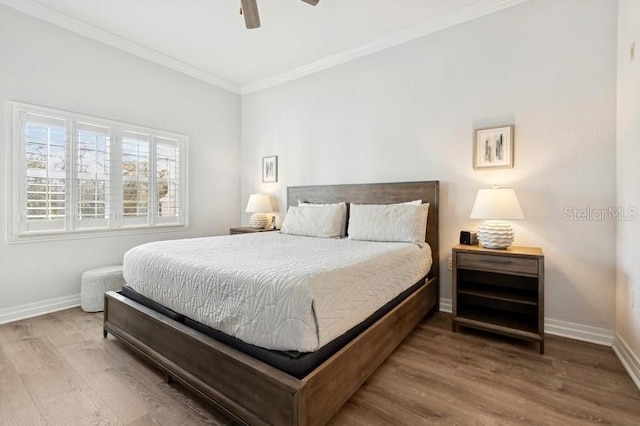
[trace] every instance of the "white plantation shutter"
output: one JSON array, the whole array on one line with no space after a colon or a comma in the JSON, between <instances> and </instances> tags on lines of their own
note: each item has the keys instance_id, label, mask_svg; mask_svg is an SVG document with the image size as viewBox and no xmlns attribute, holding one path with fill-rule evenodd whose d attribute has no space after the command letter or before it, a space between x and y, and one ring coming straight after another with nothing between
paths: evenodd
<instances>
[{"instance_id":1,"label":"white plantation shutter","mask_svg":"<svg viewBox=\"0 0 640 426\"><path fill-rule=\"evenodd\" d=\"M64 230L67 210L67 194L68 134L68 124L66 119L32 113L20 113L19 118L20 162L21 178L18 184L20 197L20 224L19 228L21 232L53 231Z\"/></svg>"},{"instance_id":2,"label":"white plantation shutter","mask_svg":"<svg viewBox=\"0 0 640 426\"><path fill-rule=\"evenodd\" d=\"M11 174L11 198L10 221L13 225L11 240L23 237L70 232L89 232L119 229L140 229L161 226L184 226L186 222L187 202L186 198L187 138L181 135L40 107L7 101L14 118Z\"/></svg>"},{"instance_id":3,"label":"white plantation shutter","mask_svg":"<svg viewBox=\"0 0 640 426\"><path fill-rule=\"evenodd\" d=\"M150 163L150 139L149 135L125 131L122 136L121 149L122 197L121 201L123 208L123 225L138 225L149 224L149 213L151 164Z\"/></svg>"},{"instance_id":4,"label":"white plantation shutter","mask_svg":"<svg viewBox=\"0 0 640 426\"><path fill-rule=\"evenodd\" d=\"M180 146L179 141L161 137L155 137L155 169L156 179L155 206L156 223L177 223L180 217Z\"/></svg>"},{"instance_id":5,"label":"white plantation shutter","mask_svg":"<svg viewBox=\"0 0 640 426\"><path fill-rule=\"evenodd\" d=\"M110 212L111 175L110 170L111 143L110 128L86 123L78 123L76 135L75 177L77 224L77 228L88 228L105 227L109 226Z\"/></svg>"}]
</instances>

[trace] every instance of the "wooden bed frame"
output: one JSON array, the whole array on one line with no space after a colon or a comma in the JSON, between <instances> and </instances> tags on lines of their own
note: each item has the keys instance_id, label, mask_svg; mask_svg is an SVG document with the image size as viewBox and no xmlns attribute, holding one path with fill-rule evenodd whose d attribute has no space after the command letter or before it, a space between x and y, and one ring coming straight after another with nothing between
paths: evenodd
<instances>
[{"instance_id":1,"label":"wooden bed frame","mask_svg":"<svg viewBox=\"0 0 640 426\"><path fill-rule=\"evenodd\" d=\"M296 205L299 200L318 203L328 203L344 201L358 203L394 203L420 199L430 204L426 236L433 253L433 267L422 285L401 303L302 379L298 379L114 292L105 293L104 336L110 333L123 341L166 373L168 380L176 380L241 423L255 425L269 424L282 425L321 425L326 423L394 350L428 312L439 307L439 275L438 214L439 182L423 182L295 187L288 188L288 205Z\"/></svg>"}]
</instances>

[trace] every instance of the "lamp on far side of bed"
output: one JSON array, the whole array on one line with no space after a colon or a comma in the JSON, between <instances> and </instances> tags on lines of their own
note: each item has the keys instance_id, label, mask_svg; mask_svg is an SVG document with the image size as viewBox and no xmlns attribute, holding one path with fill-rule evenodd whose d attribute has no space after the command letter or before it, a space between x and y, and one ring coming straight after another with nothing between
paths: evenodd
<instances>
[{"instance_id":1,"label":"lamp on far side of bed","mask_svg":"<svg viewBox=\"0 0 640 426\"><path fill-rule=\"evenodd\" d=\"M271 204L270 197L264 194L251 194L244 212L253 213L250 219L250 227L258 229L266 228L268 221L266 213L273 211Z\"/></svg>"},{"instance_id":2,"label":"lamp on far side of bed","mask_svg":"<svg viewBox=\"0 0 640 426\"><path fill-rule=\"evenodd\" d=\"M501 188L495 187L488 189L480 189L477 194L470 216L471 219L485 219L478 229L477 236L480 243L483 247L493 249L506 249L514 242L514 231L510 223L504 221L506 220L519 219L524 219L524 215L515 192L512 188Z\"/></svg>"}]
</instances>

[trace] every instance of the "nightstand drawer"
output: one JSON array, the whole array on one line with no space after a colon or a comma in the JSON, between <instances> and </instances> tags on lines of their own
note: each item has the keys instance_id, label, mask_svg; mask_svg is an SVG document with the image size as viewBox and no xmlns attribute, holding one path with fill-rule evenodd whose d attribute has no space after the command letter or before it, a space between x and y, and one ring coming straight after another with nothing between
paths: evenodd
<instances>
[{"instance_id":1,"label":"nightstand drawer","mask_svg":"<svg viewBox=\"0 0 640 426\"><path fill-rule=\"evenodd\" d=\"M497 256L481 254L467 253L457 253L456 263L458 268L468 268L479 269L536 275L538 274L538 260L533 258L526 258L504 255Z\"/></svg>"},{"instance_id":2,"label":"nightstand drawer","mask_svg":"<svg viewBox=\"0 0 640 426\"><path fill-rule=\"evenodd\" d=\"M242 227L233 227L228 229L231 236L232 235L251 233L257 233L268 232L279 231L279 229L271 228L262 228Z\"/></svg>"}]
</instances>

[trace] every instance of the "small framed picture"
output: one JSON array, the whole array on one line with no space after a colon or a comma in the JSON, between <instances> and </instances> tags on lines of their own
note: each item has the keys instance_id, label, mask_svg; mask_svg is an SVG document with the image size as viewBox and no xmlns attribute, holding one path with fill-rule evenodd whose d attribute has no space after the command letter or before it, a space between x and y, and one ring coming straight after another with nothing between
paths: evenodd
<instances>
[{"instance_id":1,"label":"small framed picture","mask_svg":"<svg viewBox=\"0 0 640 426\"><path fill-rule=\"evenodd\" d=\"M514 125L480 129L476 129L476 134L474 146L474 169L478 170L504 168L513 168L514 160Z\"/></svg>"},{"instance_id":2,"label":"small framed picture","mask_svg":"<svg viewBox=\"0 0 640 426\"><path fill-rule=\"evenodd\" d=\"M274 183L278 181L278 156L270 156L268 157L262 157L262 183Z\"/></svg>"}]
</instances>

